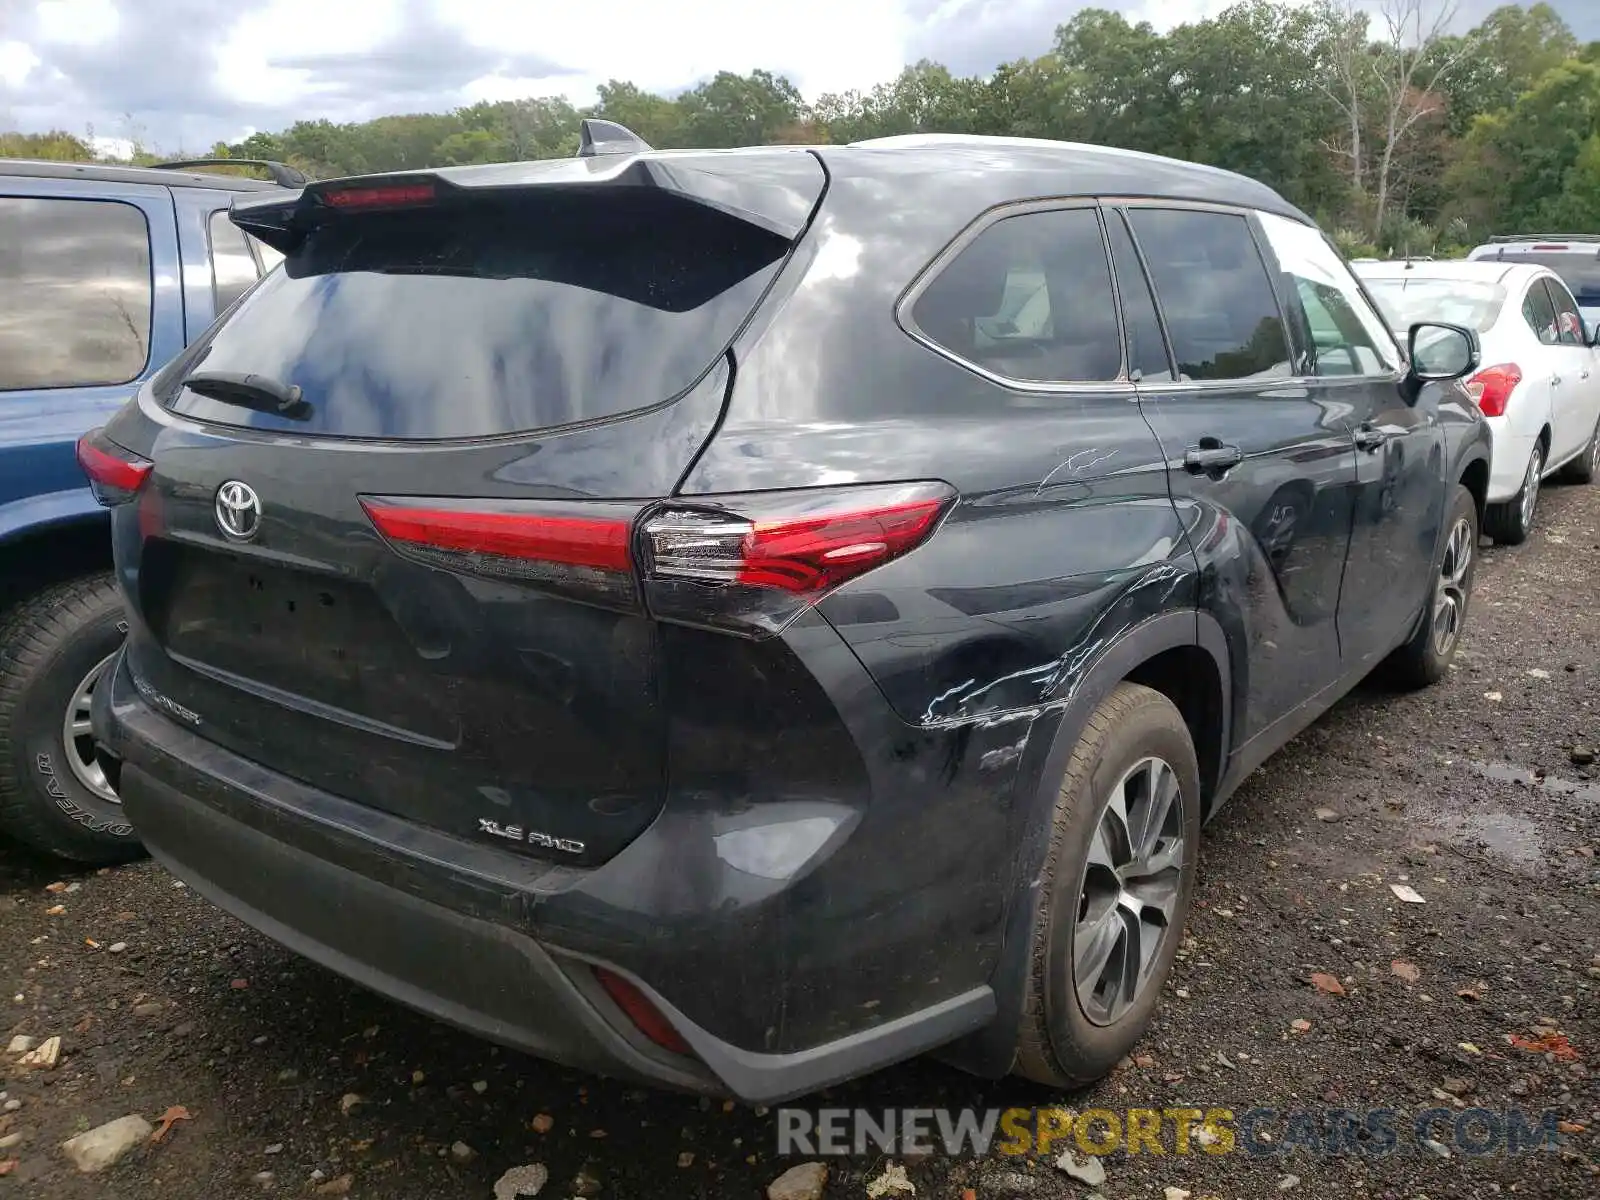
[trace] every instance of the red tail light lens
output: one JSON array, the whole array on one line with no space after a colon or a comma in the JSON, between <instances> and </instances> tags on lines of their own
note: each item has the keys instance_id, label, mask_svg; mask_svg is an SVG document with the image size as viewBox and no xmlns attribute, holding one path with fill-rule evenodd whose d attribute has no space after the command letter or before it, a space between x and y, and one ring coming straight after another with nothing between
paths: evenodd
<instances>
[{"instance_id":1,"label":"red tail light lens","mask_svg":"<svg viewBox=\"0 0 1600 1200\"><path fill-rule=\"evenodd\" d=\"M525 583L611 607L638 608L642 582L645 607L658 619L756 636L776 633L838 586L913 550L933 534L957 495L942 482L915 483L744 494L665 502L641 521L642 505L627 503L470 500L365 496L360 502L374 526L400 555L432 567Z\"/></svg>"},{"instance_id":2,"label":"red tail light lens","mask_svg":"<svg viewBox=\"0 0 1600 1200\"><path fill-rule=\"evenodd\" d=\"M146 481L153 467L152 463L109 440L101 429L97 428L82 436L75 445L77 462L87 477L97 501L103 506L110 507L128 502L135 497Z\"/></svg>"},{"instance_id":3,"label":"red tail light lens","mask_svg":"<svg viewBox=\"0 0 1600 1200\"><path fill-rule=\"evenodd\" d=\"M539 585L584 599L613 605L638 603L630 543L637 505L364 497L360 502L376 528L400 554L430 566Z\"/></svg>"},{"instance_id":4,"label":"red tail light lens","mask_svg":"<svg viewBox=\"0 0 1600 1200\"><path fill-rule=\"evenodd\" d=\"M435 187L430 183L363 186L331 188L318 193L323 204L345 211L406 207L431 204L436 198Z\"/></svg>"},{"instance_id":5,"label":"red tail light lens","mask_svg":"<svg viewBox=\"0 0 1600 1200\"><path fill-rule=\"evenodd\" d=\"M635 985L618 975L603 968L595 967L595 975L608 995L640 1032L652 1042L673 1053L684 1055L692 1053L691 1049L673 1026Z\"/></svg>"},{"instance_id":6,"label":"red tail light lens","mask_svg":"<svg viewBox=\"0 0 1600 1200\"><path fill-rule=\"evenodd\" d=\"M843 583L908 553L932 535L956 494L944 483L929 482L712 497L690 504L671 503L645 520L640 539L648 606L661 618L755 633L778 631L803 610Z\"/></svg>"},{"instance_id":7,"label":"red tail light lens","mask_svg":"<svg viewBox=\"0 0 1600 1200\"><path fill-rule=\"evenodd\" d=\"M1495 417L1503 415L1511 395L1523 377L1519 366L1515 364L1499 364L1481 369L1466 382L1466 389L1485 416Z\"/></svg>"}]
</instances>

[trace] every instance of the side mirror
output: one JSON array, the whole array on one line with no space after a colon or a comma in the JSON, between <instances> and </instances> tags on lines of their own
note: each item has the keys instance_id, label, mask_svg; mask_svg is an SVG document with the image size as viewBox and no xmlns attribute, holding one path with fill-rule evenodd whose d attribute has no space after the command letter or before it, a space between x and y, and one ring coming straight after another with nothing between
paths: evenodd
<instances>
[{"instance_id":1,"label":"side mirror","mask_svg":"<svg viewBox=\"0 0 1600 1200\"><path fill-rule=\"evenodd\" d=\"M1409 378L1415 383L1450 381L1464 377L1474 371L1480 362L1481 348L1477 333L1468 327L1434 322L1419 322L1411 325L1408 336Z\"/></svg>"}]
</instances>

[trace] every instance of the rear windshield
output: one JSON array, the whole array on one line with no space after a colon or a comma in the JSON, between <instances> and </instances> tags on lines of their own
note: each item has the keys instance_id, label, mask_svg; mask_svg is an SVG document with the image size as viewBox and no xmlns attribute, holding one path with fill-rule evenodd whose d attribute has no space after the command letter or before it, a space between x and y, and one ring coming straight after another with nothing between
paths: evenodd
<instances>
[{"instance_id":1,"label":"rear windshield","mask_svg":"<svg viewBox=\"0 0 1600 1200\"><path fill-rule=\"evenodd\" d=\"M337 216L309 236L222 324L157 380L157 396L176 412L210 422L319 435L403 439L452 439L503 435L602 418L665 401L689 387L725 348L757 303L789 246L782 237L673 194L640 188L600 193L599 189L447 203L436 209ZM304 401L294 418L204 396L180 384L193 371L257 374L300 389Z\"/></svg>"},{"instance_id":2,"label":"rear windshield","mask_svg":"<svg viewBox=\"0 0 1600 1200\"><path fill-rule=\"evenodd\" d=\"M1600 259L1593 250L1580 253L1506 252L1484 256L1493 260L1508 263L1524 263L1544 267L1560 276L1580 304L1586 306L1600 305Z\"/></svg>"},{"instance_id":3,"label":"rear windshield","mask_svg":"<svg viewBox=\"0 0 1600 1200\"><path fill-rule=\"evenodd\" d=\"M1416 322L1427 321L1449 323L1486 331L1492 326L1506 298L1506 292L1499 284L1458 279L1414 277L1402 278L1364 278L1364 282L1390 327L1403 334Z\"/></svg>"}]
</instances>

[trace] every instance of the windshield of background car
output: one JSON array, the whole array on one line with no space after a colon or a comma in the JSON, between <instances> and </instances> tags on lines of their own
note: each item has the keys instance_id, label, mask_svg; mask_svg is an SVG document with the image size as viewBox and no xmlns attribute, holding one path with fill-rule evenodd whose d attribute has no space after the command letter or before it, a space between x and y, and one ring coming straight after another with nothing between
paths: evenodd
<instances>
[{"instance_id":1,"label":"windshield of background car","mask_svg":"<svg viewBox=\"0 0 1600 1200\"><path fill-rule=\"evenodd\" d=\"M1404 277L1364 277L1364 283L1391 327L1403 337L1413 323L1425 321L1461 325L1483 333L1493 325L1506 299L1506 291L1500 284L1455 278L1424 277L1412 274Z\"/></svg>"}]
</instances>

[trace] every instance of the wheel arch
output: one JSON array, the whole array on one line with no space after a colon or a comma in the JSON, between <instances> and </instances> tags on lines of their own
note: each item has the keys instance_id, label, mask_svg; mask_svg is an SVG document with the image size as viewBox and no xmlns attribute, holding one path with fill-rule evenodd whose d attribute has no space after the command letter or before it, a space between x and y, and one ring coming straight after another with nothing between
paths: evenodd
<instances>
[{"instance_id":1,"label":"wheel arch","mask_svg":"<svg viewBox=\"0 0 1600 1200\"><path fill-rule=\"evenodd\" d=\"M87 511L76 511L34 522L0 529L0 611L48 586L91 573L112 569L113 561L108 513L94 506Z\"/></svg>"},{"instance_id":2,"label":"wheel arch","mask_svg":"<svg viewBox=\"0 0 1600 1200\"><path fill-rule=\"evenodd\" d=\"M1201 770L1203 819L1213 812L1225 772L1232 733L1231 676L1226 637L1220 624L1207 612L1191 609L1155 615L1129 628L1102 650L1086 669L1060 709L1054 728L1036 731L1018 779L1015 803L1023 811L1015 871L1008 896L1002 946L991 982L998 1010L991 1025L944 1048L938 1056L976 1074L997 1077L1011 1071L1031 958L1034 918L1039 906L1057 791L1089 717L1120 682L1135 682L1165 694L1183 716L1193 738Z\"/></svg>"}]
</instances>

